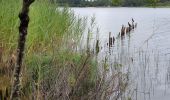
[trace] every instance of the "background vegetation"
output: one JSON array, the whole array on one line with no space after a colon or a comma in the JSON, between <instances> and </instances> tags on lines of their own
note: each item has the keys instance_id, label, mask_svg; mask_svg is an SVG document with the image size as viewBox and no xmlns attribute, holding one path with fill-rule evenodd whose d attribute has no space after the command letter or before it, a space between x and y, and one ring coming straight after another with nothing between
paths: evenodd
<instances>
[{"instance_id":1,"label":"background vegetation","mask_svg":"<svg viewBox=\"0 0 170 100\"><path fill-rule=\"evenodd\" d=\"M170 2L170 0L52 0L50 1L57 2L61 5L69 4L67 5L72 6L84 6L82 7L87 6L124 6L128 7L129 6L133 7L140 6L155 6L158 2L158 6L160 2L162 6L164 3L165 5Z\"/></svg>"}]
</instances>

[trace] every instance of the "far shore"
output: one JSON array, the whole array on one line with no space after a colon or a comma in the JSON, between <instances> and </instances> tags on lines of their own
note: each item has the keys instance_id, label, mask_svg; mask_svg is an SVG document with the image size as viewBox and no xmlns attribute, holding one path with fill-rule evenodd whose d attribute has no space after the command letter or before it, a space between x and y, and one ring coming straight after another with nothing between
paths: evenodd
<instances>
[{"instance_id":1,"label":"far shore","mask_svg":"<svg viewBox=\"0 0 170 100\"><path fill-rule=\"evenodd\" d=\"M159 3L155 6L150 5L138 6L70 6L68 7L79 8L170 8L170 2L165 2L167 3ZM59 6L62 7L64 6ZM67 4L67 6L68 6L68 5Z\"/></svg>"}]
</instances>

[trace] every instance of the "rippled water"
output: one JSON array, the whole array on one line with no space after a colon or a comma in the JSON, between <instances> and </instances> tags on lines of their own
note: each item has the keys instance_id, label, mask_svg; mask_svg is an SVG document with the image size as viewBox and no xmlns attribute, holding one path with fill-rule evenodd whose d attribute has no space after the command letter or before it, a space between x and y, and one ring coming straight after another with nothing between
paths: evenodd
<instances>
[{"instance_id":1,"label":"rippled water","mask_svg":"<svg viewBox=\"0 0 170 100\"><path fill-rule=\"evenodd\" d=\"M77 16L84 17L89 17L89 21L92 16L95 16L96 20L96 24L99 29L99 35L100 45L101 49L99 54L100 58L104 57L108 52L112 51L110 62L111 61L116 58L115 57L119 58L121 64L128 67L130 77L129 88L127 91L126 95L131 97L135 100L170 100L170 42L170 8L155 8L157 9L151 8L72 8L75 12ZM131 21L132 17L138 24L137 28L128 36L124 40L118 39L116 41L115 46L111 48L107 48L108 37L110 31L112 36L116 37L120 31L122 24L127 26L127 22Z\"/></svg>"}]
</instances>

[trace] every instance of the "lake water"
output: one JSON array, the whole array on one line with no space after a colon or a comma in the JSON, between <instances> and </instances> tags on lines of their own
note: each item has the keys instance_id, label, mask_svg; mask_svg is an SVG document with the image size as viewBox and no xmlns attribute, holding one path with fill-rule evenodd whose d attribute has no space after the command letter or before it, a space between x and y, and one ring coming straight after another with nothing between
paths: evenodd
<instances>
[{"instance_id":1,"label":"lake water","mask_svg":"<svg viewBox=\"0 0 170 100\"><path fill-rule=\"evenodd\" d=\"M122 25L128 25L127 23L133 18L138 25L136 29L128 36L123 40L116 39L115 46L111 47L112 55L109 56L113 56L117 54L121 54L120 61L124 66L127 66L130 71L130 76L129 89L126 94L131 97L135 100L170 100L170 9L168 8L111 8L72 8L77 16L84 17L88 17L88 23L91 17L95 16L96 25L99 29L99 35L100 45L101 49L99 55L100 58L104 57L110 50L107 47L109 32L111 32L111 36L117 36L121 29ZM130 58L134 60L130 63L128 63Z\"/></svg>"}]
</instances>

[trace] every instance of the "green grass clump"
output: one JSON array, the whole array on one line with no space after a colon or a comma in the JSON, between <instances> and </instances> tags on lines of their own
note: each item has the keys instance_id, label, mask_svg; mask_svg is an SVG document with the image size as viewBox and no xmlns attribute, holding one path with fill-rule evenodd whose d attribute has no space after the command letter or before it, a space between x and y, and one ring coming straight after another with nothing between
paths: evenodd
<instances>
[{"instance_id":1,"label":"green grass clump","mask_svg":"<svg viewBox=\"0 0 170 100\"><path fill-rule=\"evenodd\" d=\"M15 1L13 0L0 0L0 10L1 8L0 15L0 37L1 35L0 40L0 46L4 48L5 48L7 49L3 51L7 51L15 47L17 42L15 41L17 41L18 31L19 20L18 19L18 15L20 7L20 2L21 4L20 0Z\"/></svg>"},{"instance_id":2,"label":"green grass clump","mask_svg":"<svg viewBox=\"0 0 170 100\"><path fill-rule=\"evenodd\" d=\"M45 0L36 0L30 9L30 22L28 30L27 45L27 53L43 51L47 51L52 49L53 48L54 48L52 44L59 45L61 45L63 37L64 36L70 35L70 37L80 37L82 33L84 27L80 27L83 25L81 19L76 19L74 14L67 8L58 8L55 4L51 4L51 3ZM21 1L23 0L1 0L0 3L0 9L1 7L0 16L0 36L1 34L0 41L0 45L8 49L6 50L11 50L13 51L16 47L18 35L18 28L19 24L18 15L21 8Z\"/></svg>"},{"instance_id":3,"label":"green grass clump","mask_svg":"<svg viewBox=\"0 0 170 100\"><path fill-rule=\"evenodd\" d=\"M34 98L39 98L42 96L42 92L52 92L56 93L55 91L64 85L59 83L65 80L68 86L64 88L69 88L73 90L76 89L82 93L80 94L86 93L82 91L88 92L89 88L85 89L86 88L79 89L78 87L84 87L92 86L90 84L95 84L91 81L95 79L95 74L92 72L97 68L93 63L92 67L92 60L85 61L88 56L84 54L81 54L74 52L74 47L71 51L72 44L78 45L81 36L84 30L85 26L85 19L76 18L74 14L70 9L66 8L58 8L55 4L51 4L51 3L45 0L39 1L41 0L36 0L31 6L29 14L30 18L30 22L29 25L27 38L26 45L25 57L23 65L22 89L23 94L22 98L26 98L30 99L34 96L37 96ZM11 55L14 59L16 55L16 49L18 37L18 30L19 22L18 15L21 8L22 0L0 0L0 9L1 7L0 16L0 45L3 49L3 62L0 63L4 63L4 68ZM51 95L47 98L54 98ZM73 39L75 43L70 43ZM58 86L55 88L53 87Z\"/></svg>"}]
</instances>

